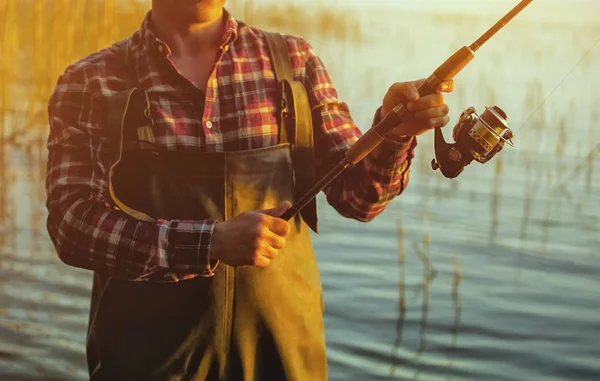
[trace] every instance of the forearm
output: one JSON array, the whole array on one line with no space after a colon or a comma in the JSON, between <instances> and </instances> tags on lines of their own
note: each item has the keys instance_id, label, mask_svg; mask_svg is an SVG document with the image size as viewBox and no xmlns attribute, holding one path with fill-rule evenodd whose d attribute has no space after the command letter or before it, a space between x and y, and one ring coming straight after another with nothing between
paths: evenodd
<instances>
[{"instance_id":1,"label":"forearm","mask_svg":"<svg viewBox=\"0 0 600 381\"><path fill-rule=\"evenodd\" d=\"M60 258L66 264L130 280L175 281L196 276L208 276L212 274L208 259L211 237L215 221L161 221L156 223L140 221L110 207L98 197L73 197L72 201L59 204L49 203L48 231Z\"/></svg>"},{"instance_id":2,"label":"forearm","mask_svg":"<svg viewBox=\"0 0 600 381\"><path fill-rule=\"evenodd\" d=\"M403 192L408 183L410 166L416 144L416 138L403 138L396 142L386 140L377 148L354 167L347 170L325 189L328 201L341 215L363 221L369 221L381 212L395 196ZM309 45L305 44L307 60L304 82L313 113L315 151L318 175L324 175L334 163L332 161L339 160L339 155L346 151L362 135L352 119L347 104L339 99L323 63L314 53ZM377 123L379 116L379 109L373 123Z\"/></svg>"},{"instance_id":3,"label":"forearm","mask_svg":"<svg viewBox=\"0 0 600 381\"><path fill-rule=\"evenodd\" d=\"M47 226L49 234L62 261L69 265L131 280L173 281L198 276L208 276L212 274L209 261L209 252L215 221L168 221L148 222L140 221L115 208L108 196L108 178L114 159L115 141L110 140L106 118L107 112L105 100L93 83L96 79L87 77L84 69L73 66L60 76L48 105L49 126L46 186L48 215Z\"/></svg>"},{"instance_id":4,"label":"forearm","mask_svg":"<svg viewBox=\"0 0 600 381\"><path fill-rule=\"evenodd\" d=\"M416 145L416 138L412 137L397 141L385 140L360 162L355 166L347 170L325 190L329 203L342 215L362 221L369 221L381 213L393 198L402 193L408 184L410 175L410 167Z\"/></svg>"}]
</instances>

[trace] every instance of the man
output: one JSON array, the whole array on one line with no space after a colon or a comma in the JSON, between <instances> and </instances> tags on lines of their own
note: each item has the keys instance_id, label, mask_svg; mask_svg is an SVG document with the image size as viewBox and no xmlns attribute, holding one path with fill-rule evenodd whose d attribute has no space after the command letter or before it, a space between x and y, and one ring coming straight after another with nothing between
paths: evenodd
<instances>
[{"instance_id":1,"label":"man","mask_svg":"<svg viewBox=\"0 0 600 381\"><path fill-rule=\"evenodd\" d=\"M68 265L95 271L88 337L88 364L92 380L323 380L327 378L322 312L321 286L306 224L316 227L316 220L297 218L289 223L280 217L294 197L294 176L298 175L293 158L294 146L281 137L278 128L278 92L264 32L233 19L224 9L225 0L155 0L140 29L130 38L71 65L60 78L49 103L50 130L47 181L48 230L60 258ZM382 144L356 166L347 171L325 190L329 203L343 216L363 221L372 220L407 184L416 135L448 124L448 108L441 93L419 98L414 82L392 84L374 118L379 119L399 103L408 101L412 116L388 135ZM285 36L295 79L305 85L312 111L316 170L320 174L361 135L343 102L339 101L323 64L304 39ZM443 83L439 91L453 91L453 81ZM133 106L135 93L141 96L140 107Z\"/></svg>"}]
</instances>

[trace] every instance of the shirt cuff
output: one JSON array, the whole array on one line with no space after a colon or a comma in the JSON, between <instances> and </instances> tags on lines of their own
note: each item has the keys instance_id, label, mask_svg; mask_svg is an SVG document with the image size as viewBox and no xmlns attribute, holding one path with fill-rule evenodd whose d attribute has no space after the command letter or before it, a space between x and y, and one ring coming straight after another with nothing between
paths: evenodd
<instances>
[{"instance_id":1,"label":"shirt cuff","mask_svg":"<svg viewBox=\"0 0 600 381\"><path fill-rule=\"evenodd\" d=\"M415 148L416 144L416 137L412 136L408 136L399 140L395 140L384 138L379 147L379 149L373 150L369 155L371 160L373 160L374 164L380 167L392 167L395 165L403 163L410 156L409 152ZM382 120L381 111L382 107L379 107L375 113L372 128Z\"/></svg>"},{"instance_id":2,"label":"shirt cuff","mask_svg":"<svg viewBox=\"0 0 600 381\"><path fill-rule=\"evenodd\" d=\"M192 278L197 275L204 277L212 277L219 262L210 260L210 251L213 231L217 222L212 220L200 221L191 221L173 220L168 222L167 238L165 243L168 263L168 268L175 273L180 274L186 274L179 279ZM159 251L160 247L162 230L159 230Z\"/></svg>"}]
</instances>

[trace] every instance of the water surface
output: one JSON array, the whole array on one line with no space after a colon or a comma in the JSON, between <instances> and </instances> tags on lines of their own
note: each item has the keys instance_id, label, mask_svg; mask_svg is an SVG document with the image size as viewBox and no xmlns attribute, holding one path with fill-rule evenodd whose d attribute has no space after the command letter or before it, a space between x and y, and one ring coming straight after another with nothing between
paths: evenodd
<instances>
[{"instance_id":1,"label":"water surface","mask_svg":"<svg viewBox=\"0 0 600 381\"><path fill-rule=\"evenodd\" d=\"M587 23L547 21L515 21L477 53L475 60L456 78L457 90L447 97L454 122L462 110L471 105L479 110L497 103L508 113L512 128L518 131L515 149L505 149L488 165L471 164L459 178L450 181L428 167L432 156L432 135L421 137L409 187L380 217L368 224L342 219L319 197L321 234L313 237L325 292L327 341L331 380L600 380L600 233L599 120L600 48L592 49L579 65L575 65L600 36L600 26ZM45 150L3 147L0 170L0 380L85 380L85 343L91 276L85 271L68 267L59 261L45 232L43 177ZM386 88L395 81L424 77L457 48L473 41L495 18L489 16L433 14L418 17L404 9L387 13L365 10L360 22L364 40L360 42L315 37L309 41L327 65L342 99L347 100L359 126L366 130ZM562 80L562 85L547 97Z\"/></svg>"}]
</instances>

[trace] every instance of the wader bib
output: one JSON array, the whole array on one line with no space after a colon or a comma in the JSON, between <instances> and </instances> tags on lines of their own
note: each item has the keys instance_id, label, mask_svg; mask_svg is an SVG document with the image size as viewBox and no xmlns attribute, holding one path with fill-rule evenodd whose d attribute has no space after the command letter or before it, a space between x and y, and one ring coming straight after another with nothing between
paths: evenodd
<instances>
[{"instance_id":1,"label":"wader bib","mask_svg":"<svg viewBox=\"0 0 600 381\"><path fill-rule=\"evenodd\" d=\"M211 278L202 277L170 283L130 281L95 273L88 336L88 362L92 380L137 380L322 381L327 379L321 283L309 236L309 225L316 230L316 212L312 203L303 214L290 221L291 229L284 248L267 268L247 267L235 268L220 262ZM305 92L298 97L300 83L293 82L283 39L278 35L268 34L276 75L282 89L280 144L271 147L240 151L213 153L159 150L154 147L151 120L147 117L148 99L144 90L135 89L110 97L109 120L115 142L115 162L110 173L110 190L113 200L122 211L142 220L170 219L193 220L211 219L226 221L245 211L275 207L285 200L294 200L310 183L314 168L312 161L312 124Z\"/></svg>"}]
</instances>

